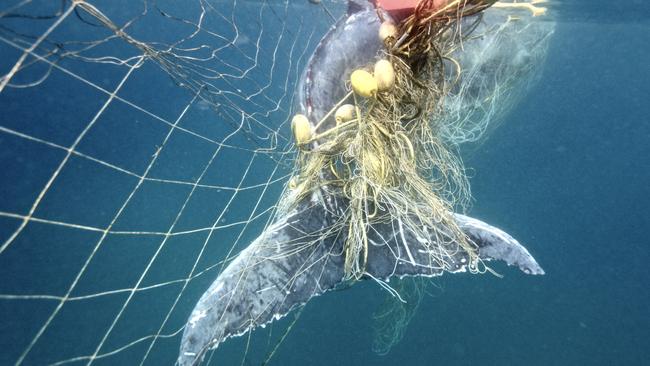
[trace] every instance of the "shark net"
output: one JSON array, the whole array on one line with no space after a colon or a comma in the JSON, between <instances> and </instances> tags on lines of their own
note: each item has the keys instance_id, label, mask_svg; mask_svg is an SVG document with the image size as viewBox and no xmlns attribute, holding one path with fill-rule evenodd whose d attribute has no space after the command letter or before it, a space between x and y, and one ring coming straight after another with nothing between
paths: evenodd
<instances>
[{"instance_id":1,"label":"shark net","mask_svg":"<svg viewBox=\"0 0 650 366\"><path fill-rule=\"evenodd\" d=\"M0 288L2 364L172 364L177 357L180 334L195 301L227 261L249 243L265 227L292 166L287 146L291 131L286 125L300 72L318 41L345 8L341 1L315 5L305 1L184 1L79 1L5 1L0 7L0 102L3 112L0 121L1 164L3 172L0 214Z\"/></svg>"},{"instance_id":2,"label":"shark net","mask_svg":"<svg viewBox=\"0 0 650 366\"><path fill-rule=\"evenodd\" d=\"M294 94L304 66L325 33L347 9L346 1L191 0L181 3L171 0L14 0L0 5L0 158L3 176L0 197L0 330L0 364L111 364L174 364L187 318L198 298L225 266L269 225L278 209L278 198L287 194L287 187L303 184L294 196L306 194L317 182L293 179L297 176L313 176L325 166L322 160L304 159L291 134ZM465 78L476 79L488 70L500 83L496 90L491 79L475 89L461 82L448 91L446 103L434 103L426 113L442 109L447 121L440 121L440 141L427 137L429 131L414 129L407 133L424 135L429 145L410 147L452 164L439 188L444 208L465 207L469 188L454 150L462 142L478 140L491 122L515 100L512 87L526 70L527 54L515 68L492 69L491 54L477 53L485 62L462 72ZM401 336L423 293L421 282L405 282L395 286L403 295L397 303L389 301L375 315L378 320L375 351L385 354ZM223 354L215 364L245 364L247 358L270 359L295 322L291 317L282 323L285 330L266 329L261 337L245 338ZM399 171L385 160L364 160L375 180L389 188L392 179L408 179L413 177L387 176L387 171ZM362 246L353 246L346 268L349 278L359 278L363 272ZM349 241L363 242L364 217L352 217ZM398 101L389 98L383 106L363 106L380 112L374 118L386 117ZM413 159L406 135L397 146L401 161ZM346 186L351 196L367 198L366 184ZM445 71L423 65L424 74L445 79ZM399 203L399 191L376 191ZM418 193L431 186L412 180ZM541 43L527 48L542 53L545 48ZM498 34L506 23L485 30ZM407 83L407 68L397 72ZM402 114L422 112L404 109Z\"/></svg>"}]
</instances>

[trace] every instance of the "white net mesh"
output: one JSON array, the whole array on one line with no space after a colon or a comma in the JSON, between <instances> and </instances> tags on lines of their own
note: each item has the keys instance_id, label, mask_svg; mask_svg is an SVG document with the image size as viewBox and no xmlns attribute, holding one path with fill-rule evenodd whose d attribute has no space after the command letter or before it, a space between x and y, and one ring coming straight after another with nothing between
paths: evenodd
<instances>
[{"instance_id":1,"label":"white net mesh","mask_svg":"<svg viewBox=\"0 0 650 366\"><path fill-rule=\"evenodd\" d=\"M173 364L178 356L182 332L191 310L225 265L253 241L268 225L292 170L295 154L287 127L300 74L320 39L345 10L347 1L173 0L15 0L0 6L0 164L3 176L0 194L0 277L0 364L154 364ZM483 20L465 46L455 51L463 70L447 98L439 121L445 139L454 144L476 140L513 104L521 88L540 66L552 28L494 13ZM289 316L279 330L268 329L223 345L218 364L246 364L247 360L268 360L294 324ZM377 314L375 350L384 354L399 341L423 294L415 283L403 282L402 294L415 296L408 306L384 306ZM204 359L210 365L213 353Z\"/></svg>"},{"instance_id":2,"label":"white net mesh","mask_svg":"<svg viewBox=\"0 0 650 366\"><path fill-rule=\"evenodd\" d=\"M300 72L318 41L344 9L343 2L323 1L318 5L303 1L141 0L95 0L89 1L15 0L0 4L0 115L0 164L3 176L0 197L0 343L0 364L172 364L177 358L181 332L193 305L227 260L248 244L266 225L290 168L285 125L290 114L293 94Z\"/></svg>"}]
</instances>

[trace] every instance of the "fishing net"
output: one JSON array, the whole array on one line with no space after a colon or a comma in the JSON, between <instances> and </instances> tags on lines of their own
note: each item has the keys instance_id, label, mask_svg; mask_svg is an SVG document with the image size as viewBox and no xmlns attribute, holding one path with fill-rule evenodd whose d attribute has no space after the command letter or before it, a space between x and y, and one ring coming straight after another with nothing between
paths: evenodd
<instances>
[{"instance_id":1,"label":"fishing net","mask_svg":"<svg viewBox=\"0 0 650 366\"><path fill-rule=\"evenodd\" d=\"M503 9L517 8L530 10L533 17L543 15L546 10L531 3L509 4L478 0L474 1L450 1L438 8L430 1L421 1L412 15L396 24L392 19L384 20L379 31L385 46L374 66L374 77L369 71L376 59L352 72L350 92L329 111L303 139L297 130L299 120L294 120L294 135L301 150L294 187L296 204L316 190L326 188L329 194L342 197L350 204L338 223L347 234L345 245L345 271L348 278L358 279L367 276L368 254L373 243L367 236L374 226L398 224L397 233L405 230L418 238L432 238L417 249L427 252L426 265L453 273L457 268L453 257L460 252L467 256L467 269L474 274L486 271L478 256L478 250L457 225L451 212L466 210L471 192L457 151L460 144L478 139L518 100L512 92L526 85L517 81L534 79L545 49L543 44L549 34L547 27L536 27L513 16L494 21L494 13L482 14L491 6ZM391 301L375 315L380 320L373 348L380 354L385 353L402 337L405 326L413 315L422 297L424 282L404 280L395 284L407 300ZM530 42L523 42L512 33L529 32ZM406 244L405 260L417 265ZM503 52L509 52L513 57L506 61ZM335 123L326 121L335 114Z\"/></svg>"},{"instance_id":2,"label":"fishing net","mask_svg":"<svg viewBox=\"0 0 650 366\"><path fill-rule=\"evenodd\" d=\"M0 160L4 175L0 203L0 326L1 364L173 364L177 358L180 338L192 306L221 270L269 224L278 212L286 212L291 205L277 207L278 197L302 197L321 183L309 179L333 160L305 158L305 152L297 152L290 129L295 89L306 62L326 31L346 11L346 2L193 0L179 3L171 0L98 0L86 1L16 0L0 5L0 131ZM530 74L545 49L544 29L525 23L499 21L483 28L478 21L466 24L475 32L451 32L450 44L488 35L493 47L476 48L471 67L445 74L453 68L456 49L435 58L449 65L424 63L417 78L408 75L412 67L396 68L403 85L419 78L451 80L462 73L464 82L450 84L443 102L436 97L423 115L439 128L433 135L425 124L404 132L390 157L366 158L357 168L367 172L346 188L350 197L386 197L394 213L414 201L403 197L404 188L394 183L410 179L410 191L425 196L423 202L440 204L439 212L468 204L469 190L456 150L461 142L477 140L495 119L514 103L518 80ZM404 293L413 293L410 308L381 310L375 349L384 354L401 336L421 296L421 288L405 286ZM360 101L368 118L382 121L400 105L402 96L387 100L370 114L368 101ZM287 333L277 332L256 349L249 339L240 347L262 356L272 353ZM355 279L363 270L363 246L350 246L348 273ZM362 243L367 211L351 218L350 242ZM503 64L497 45L519 51L520 63ZM222 354L220 364L242 363L241 351ZM395 163L413 162L410 176L398 175ZM376 153L387 147L347 141L336 140L349 146L372 146ZM413 161L413 152L426 153L429 160ZM445 240L462 242L462 236L452 231ZM343 168L346 156L339 155L333 168ZM420 173L434 167L446 167L422 178ZM438 84L432 83L422 93L431 93ZM364 149L348 153L371 156ZM431 183L440 196L429 195ZM516 40L513 32L530 35ZM383 132L375 129L363 138Z\"/></svg>"},{"instance_id":3,"label":"fishing net","mask_svg":"<svg viewBox=\"0 0 650 366\"><path fill-rule=\"evenodd\" d=\"M74 1L6 1L0 8L1 83L0 88L3 183L1 199L0 272L4 279L0 287L2 364L104 363L113 364L172 364L177 356L180 333L197 296L214 279L222 264L248 244L265 226L291 166L285 153L290 130L284 126L290 114L295 85L308 56L333 22L345 9L344 3L323 1L318 7L305 1L187 1L180 6L177 1ZM71 346L55 347L59 341Z\"/></svg>"}]
</instances>

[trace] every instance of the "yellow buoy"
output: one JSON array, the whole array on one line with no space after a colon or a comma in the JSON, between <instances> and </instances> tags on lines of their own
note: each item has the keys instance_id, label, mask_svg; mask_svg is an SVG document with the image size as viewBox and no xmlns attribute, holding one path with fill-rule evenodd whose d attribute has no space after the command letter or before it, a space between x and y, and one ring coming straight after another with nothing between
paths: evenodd
<instances>
[{"instance_id":1,"label":"yellow buoy","mask_svg":"<svg viewBox=\"0 0 650 366\"><path fill-rule=\"evenodd\" d=\"M350 104L346 104L342 105L336 110L335 115L335 119L337 124L347 122L355 118L356 113L356 109L354 105Z\"/></svg>"},{"instance_id":2,"label":"yellow buoy","mask_svg":"<svg viewBox=\"0 0 650 366\"><path fill-rule=\"evenodd\" d=\"M304 144L310 140L312 136L311 126L308 119L305 115L301 114L296 114L292 120L291 126L292 132L294 136L295 142L299 147Z\"/></svg>"},{"instance_id":3,"label":"yellow buoy","mask_svg":"<svg viewBox=\"0 0 650 366\"><path fill-rule=\"evenodd\" d=\"M374 77L376 80L379 91L385 91L390 89L394 86L395 82L395 74L394 69L391 63L387 60L383 59L378 61L375 65L374 70Z\"/></svg>"},{"instance_id":4,"label":"yellow buoy","mask_svg":"<svg viewBox=\"0 0 650 366\"><path fill-rule=\"evenodd\" d=\"M294 190L298 187L298 182L299 184L298 178L297 176L293 176L289 181L288 185L289 189Z\"/></svg>"},{"instance_id":5,"label":"yellow buoy","mask_svg":"<svg viewBox=\"0 0 650 366\"><path fill-rule=\"evenodd\" d=\"M385 21L380 25L379 32L379 39L385 44L389 44L393 42L397 39L398 29L396 25L391 21Z\"/></svg>"},{"instance_id":6,"label":"yellow buoy","mask_svg":"<svg viewBox=\"0 0 650 366\"><path fill-rule=\"evenodd\" d=\"M363 97L367 98L371 97L375 95L378 89L377 81L375 79L370 73L362 69L358 69L353 72L350 77L352 89L353 89L355 93Z\"/></svg>"}]
</instances>

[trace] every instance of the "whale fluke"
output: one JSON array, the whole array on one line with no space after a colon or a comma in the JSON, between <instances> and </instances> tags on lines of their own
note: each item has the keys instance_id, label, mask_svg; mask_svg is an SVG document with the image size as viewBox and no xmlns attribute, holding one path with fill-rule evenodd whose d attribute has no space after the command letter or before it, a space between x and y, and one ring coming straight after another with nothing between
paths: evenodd
<instances>
[{"instance_id":1,"label":"whale fluke","mask_svg":"<svg viewBox=\"0 0 650 366\"><path fill-rule=\"evenodd\" d=\"M208 350L215 347L229 337L241 335L258 326L262 326L287 314L294 308L302 305L311 299L346 282L344 270L344 233L347 228L339 226L338 217L330 208L314 200L305 202L284 217L277 220L231 262L202 296L192 313L184 331L179 360L181 366L198 364ZM451 251L443 263L432 263L428 243L434 238L419 238L401 226L401 222L387 222L370 226L368 235L370 243L365 278L389 279L394 276L437 276L447 272L464 272L469 261L467 253L461 250ZM530 274L543 274L544 272L527 250L508 234L479 220L455 213L454 218L467 237L478 247L479 257L484 260L501 260Z\"/></svg>"},{"instance_id":2,"label":"whale fluke","mask_svg":"<svg viewBox=\"0 0 650 366\"><path fill-rule=\"evenodd\" d=\"M500 260L505 262L509 265L517 266L520 270L527 274L536 275L542 275L546 273L522 244L505 232L499 229L474 218L459 214L454 214L457 223L465 235L479 247L479 256L484 260Z\"/></svg>"}]
</instances>

